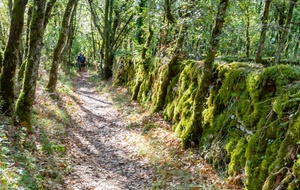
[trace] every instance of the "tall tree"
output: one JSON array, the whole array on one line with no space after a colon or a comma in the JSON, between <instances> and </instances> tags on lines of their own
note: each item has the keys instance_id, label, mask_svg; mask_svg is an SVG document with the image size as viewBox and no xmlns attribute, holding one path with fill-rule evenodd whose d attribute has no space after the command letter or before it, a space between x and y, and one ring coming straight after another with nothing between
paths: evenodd
<instances>
[{"instance_id":1,"label":"tall tree","mask_svg":"<svg viewBox=\"0 0 300 190\"><path fill-rule=\"evenodd\" d=\"M280 35L280 38L277 51L275 55L275 57L274 64L278 64L280 61L281 54L284 48L285 42L286 44L289 29L292 19L293 12L295 5L297 2L297 0L290 0L289 9L287 15L286 21L282 31L282 35Z\"/></svg>"},{"instance_id":2,"label":"tall tree","mask_svg":"<svg viewBox=\"0 0 300 190\"><path fill-rule=\"evenodd\" d=\"M256 55L255 59L256 63L261 63L262 61L262 57L264 46L266 35L267 30L268 26L268 18L270 5L272 0L265 0L264 8L262 18L262 26L261 31L260 38L258 46L256 53Z\"/></svg>"},{"instance_id":3,"label":"tall tree","mask_svg":"<svg viewBox=\"0 0 300 190\"><path fill-rule=\"evenodd\" d=\"M104 36L103 40L104 50L104 71L103 76L104 74L104 79L109 79L112 75L112 70L111 68L113 64L113 55L111 51L111 39L110 37L112 22L111 23L112 18L112 12L113 0L107 0L105 1L104 18Z\"/></svg>"},{"instance_id":4,"label":"tall tree","mask_svg":"<svg viewBox=\"0 0 300 190\"><path fill-rule=\"evenodd\" d=\"M43 45L43 38L45 26L44 26L46 6L46 0L34 0L33 5L34 9L33 10L31 23L30 28L30 39L29 46L30 46L27 59L23 81L22 89L20 94L16 103L15 111L13 117L14 120L22 126L27 128L28 133L33 133L31 119L32 108L34 100L37 81L42 47Z\"/></svg>"},{"instance_id":5,"label":"tall tree","mask_svg":"<svg viewBox=\"0 0 300 190\"><path fill-rule=\"evenodd\" d=\"M75 20L77 12L77 10L78 0L77 2L71 16L70 25L69 30L68 39L65 46L64 47L62 51L62 54L63 56L61 61L63 62L63 67L65 71L66 71L68 64L71 63L72 57L72 52L71 54L72 46L73 42L75 33L75 26L76 20Z\"/></svg>"},{"instance_id":6,"label":"tall tree","mask_svg":"<svg viewBox=\"0 0 300 190\"><path fill-rule=\"evenodd\" d=\"M101 57L103 61L104 66L103 71L103 79L109 79L112 75L112 68L115 54L115 51L119 48L128 32L131 28L130 26L130 22L133 18L133 14L131 11L130 1L123 1L115 2L115 0L105 0L104 7L101 11L103 20L102 21L103 25L99 24L100 20L98 14L94 8L95 4L93 0L89 0L90 8L91 12L93 16L93 22L101 36L102 40L102 46L100 51Z\"/></svg>"},{"instance_id":7,"label":"tall tree","mask_svg":"<svg viewBox=\"0 0 300 190\"><path fill-rule=\"evenodd\" d=\"M29 47L29 39L30 29L30 25L32 14L32 6L29 6L27 13L27 29L26 34L25 49L25 53L24 51L25 57L26 57L28 53ZM44 30L45 30L51 16L51 13L55 3L56 3L57 0L50 0L47 4L45 15L44 24ZM18 81L21 81L23 78L24 73L26 64L26 62L23 62L19 70L18 75Z\"/></svg>"},{"instance_id":8,"label":"tall tree","mask_svg":"<svg viewBox=\"0 0 300 190\"><path fill-rule=\"evenodd\" d=\"M3 60L1 65L3 65L1 74L0 79L0 85L1 89L0 94L4 102L2 109L2 113L3 112L11 113L12 109L12 104L13 106L15 96L14 89L14 80L16 68L19 59L18 58L19 49L21 41L21 37L23 29L24 21L24 16L25 10L28 0L15 0L13 6L11 22L10 27L9 38L5 49L4 56Z\"/></svg>"},{"instance_id":9,"label":"tall tree","mask_svg":"<svg viewBox=\"0 0 300 190\"><path fill-rule=\"evenodd\" d=\"M226 14L226 11L230 0L220 0L218 8L218 12L216 18L215 25L214 25L208 49L207 55L204 61L204 66L200 81L199 88L196 92L193 105L193 113L192 120L193 118L191 129L194 136L190 137L189 141L184 142L189 143L192 141L198 142L199 135L201 135L203 129L202 126L202 113L204 109L204 105L206 98L207 93L209 93L209 86L211 85L211 81L213 73L213 65L219 44L220 36L222 32L223 25ZM187 143L185 146L190 146Z\"/></svg>"},{"instance_id":10,"label":"tall tree","mask_svg":"<svg viewBox=\"0 0 300 190\"><path fill-rule=\"evenodd\" d=\"M69 30L71 22L72 14L75 9L77 2L77 0L69 0L67 5L66 8L61 26L61 29L58 41L56 46L54 50L54 53L51 68L49 76L49 81L47 85L47 88L49 92L54 92L56 88L58 75L58 66L61 59L62 53L62 51L66 43L69 33L70 35Z\"/></svg>"}]
</instances>

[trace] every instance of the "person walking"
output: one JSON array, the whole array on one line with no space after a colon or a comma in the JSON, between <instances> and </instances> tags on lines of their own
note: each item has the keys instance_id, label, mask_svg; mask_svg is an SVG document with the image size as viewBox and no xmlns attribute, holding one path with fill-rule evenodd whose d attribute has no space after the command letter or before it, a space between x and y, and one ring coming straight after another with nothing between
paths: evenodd
<instances>
[{"instance_id":1,"label":"person walking","mask_svg":"<svg viewBox=\"0 0 300 190\"><path fill-rule=\"evenodd\" d=\"M86 59L83 53L81 52L80 52L77 58L78 65L79 67L79 71L85 71L86 61Z\"/></svg>"}]
</instances>

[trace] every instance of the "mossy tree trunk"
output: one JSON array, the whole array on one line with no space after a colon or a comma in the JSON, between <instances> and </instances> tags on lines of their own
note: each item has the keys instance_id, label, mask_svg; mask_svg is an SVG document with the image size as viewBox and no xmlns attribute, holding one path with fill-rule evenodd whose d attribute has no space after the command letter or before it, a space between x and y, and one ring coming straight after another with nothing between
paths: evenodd
<instances>
[{"instance_id":1,"label":"mossy tree trunk","mask_svg":"<svg viewBox=\"0 0 300 190\"><path fill-rule=\"evenodd\" d=\"M11 18L13 14L13 0L8 0L8 3L7 1L9 12Z\"/></svg>"},{"instance_id":2,"label":"mossy tree trunk","mask_svg":"<svg viewBox=\"0 0 300 190\"><path fill-rule=\"evenodd\" d=\"M183 146L185 147L190 146L190 142L196 142L197 144L203 130L202 125L202 113L205 107L204 105L206 100L206 96L209 92L209 87L211 83L213 72L213 65L217 51L225 17L227 8L230 0L221 0L218 7L218 11L215 24L212 33L209 46L208 53L204 62L204 66L200 81L199 88L196 92L193 107L193 111L192 122L190 127L191 129L191 133L190 137L186 137Z\"/></svg>"},{"instance_id":3,"label":"mossy tree trunk","mask_svg":"<svg viewBox=\"0 0 300 190\"><path fill-rule=\"evenodd\" d=\"M19 52L19 49L21 41L21 37L23 29L25 9L28 1L26 0L15 0L14 2L10 27L9 38L4 52L4 56L2 62L2 70L0 78L0 85L1 89L0 94L4 102L2 109L2 112L11 112L13 107L12 106L14 102L15 95L14 90L14 80L16 68L19 60L18 56Z\"/></svg>"},{"instance_id":4,"label":"mossy tree trunk","mask_svg":"<svg viewBox=\"0 0 300 190\"><path fill-rule=\"evenodd\" d=\"M292 18L293 12L295 5L297 2L297 0L290 0L289 10L288 10L286 22L283 28L282 35L280 37L277 51L275 55L274 65L275 64L279 64L280 60L281 54L284 49L285 44L287 40L288 32Z\"/></svg>"},{"instance_id":5,"label":"mossy tree trunk","mask_svg":"<svg viewBox=\"0 0 300 190\"><path fill-rule=\"evenodd\" d=\"M28 53L29 48L29 44L30 26L31 20L33 7L31 6L29 6L27 13L27 25L25 45L25 50L24 52L26 58ZM47 4L46 13L45 11L44 27L44 31L46 27L51 16L51 14L53 7L57 0L50 0ZM21 65L21 66L18 73L18 81L22 81L25 69L26 62L23 62Z\"/></svg>"},{"instance_id":6,"label":"mossy tree trunk","mask_svg":"<svg viewBox=\"0 0 300 190\"><path fill-rule=\"evenodd\" d=\"M30 26L31 20L33 8L30 4L28 7L27 16L26 31L25 47L24 53L26 57L27 56L29 49L29 42Z\"/></svg>"},{"instance_id":7,"label":"mossy tree trunk","mask_svg":"<svg viewBox=\"0 0 300 190\"><path fill-rule=\"evenodd\" d=\"M62 51L62 55L63 55L62 59L63 65L62 65L64 72L66 72L68 71L67 66L71 63L72 55L72 50L71 50L73 42L75 31L75 25L74 27L76 14L77 11L76 11L78 3L79 2L77 2L73 12L72 13L69 30L68 39L65 46L64 47Z\"/></svg>"},{"instance_id":8,"label":"mossy tree trunk","mask_svg":"<svg viewBox=\"0 0 300 190\"><path fill-rule=\"evenodd\" d=\"M151 43L153 36L154 31L153 31L151 26L150 15L148 15L148 30L149 34L147 40L142 49L141 55L141 59L138 63L137 69L135 69L138 74L139 72L136 83L133 88L131 100L137 100L141 87L147 71L146 70L146 55ZM144 20L146 16L145 8L146 9L147 8L146 1L144 0L140 2L139 7L139 12L140 16L137 21L137 40L140 45L145 41L143 36L145 35L145 31L142 29L144 26ZM147 12L149 14L151 6L149 5Z\"/></svg>"},{"instance_id":9,"label":"mossy tree trunk","mask_svg":"<svg viewBox=\"0 0 300 190\"><path fill-rule=\"evenodd\" d=\"M175 23L176 23L175 17L172 15L171 6L171 2L170 0L166 0L164 1L165 5L164 7L166 16L169 22L174 24Z\"/></svg>"},{"instance_id":10,"label":"mossy tree trunk","mask_svg":"<svg viewBox=\"0 0 300 190\"><path fill-rule=\"evenodd\" d=\"M47 88L50 93L52 93L55 91L57 83L58 75L58 66L61 59L62 51L66 43L68 37L70 25L71 23L72 14L75 9L77 2L77 0L69 0L67 5L65 11L61 27L60 36L59 34L59 39L56 46L54 50L53 58L51 66L51 68L49 76L49 81L47 85Z\"/></svg>"},{"instance_id":11,"label":"mossy tree trunk","mask_svg":"<svg viewBox=\"0 0 300 190\"><path fill-rule=\"evenodd\" d=\"M32 14L32 10L33 10L32 6L29 6L28 9L27 14L26 35L25 44L25 48L24 53L27 58L27 56L29 49L29 39L30 29L30 25ZM20 67L19 69L18 76L17 80L20 82L22 81L25 69L26 62L23 62Z\"/></svg>"},{"instance_id":12,"label":"mossy tree trunk","mask_svg":"<svg viewBox=\"0 0 300 190\"><path fill-rule=\"evenodd\" d=\"M275 1L274 4L275 9L275 13L274 17L276 18L278 23L278 27L277 27L278 29L276 38L275 39L277 44L279 42L282 36L283 32L284 24L286 15L285 14L286 5L287 5L286 1Z\"/></svg>"},{"instance_id":13,"label":"mossy tree trunk","mask_svg":"<svg viewBox=\"0 0 300 190\"><path fill-rule=\"evenodd\" d=\"M137 29L136 34L137 43L140 45L144 43L145 39L145 32L143 28L144 24L145 16L144 17L144 12L147 7L146 0L140 0L138 8L138 13L139 17L137 18L136 25Z\"/></svg>"},{"instance_id":14,"label":"mossy tree trunk","mask_svg":"<svg viewBox=\"0 0 300 190\"><path fill-rule=\"evenodd\" d=\"M30 41L29 43L30 47L29 49L23 82L22 90L17 101L14 114L13 119L22 126L27 128L27 133L32 133L31 113L34 100L35 93L37 80L38 76L38 72L41 54L42 46L44 31L44 21L46 4L46 0L34 0L33 4L34 8L30 28Z\"/></svg>"},{"instance_id":15,"label":"mossy tree trunk","mask_svg":"<svg viewBox=\"0 0 300 190\"><path fill-rule=\"evenodd\" d=\"M165 67L165 72L159 72L163 74L162 75L158 80L162 80L158 85L157 93L155 95L154 93L153 103L153 107L152 111L155 112L160 110L163 108L167 92L168 87L167 89L169 83L170 83L173 76L173 67L177 62L182 52L182 49L186 35L187 26L184 22L181 27L176 44L172 53L171 52L172 56L169 62ZM164 66L160 67L163 69Z\"/></svg>"},{"instance_id":16,"label":"mossy tree trunk","mask_svg":"<svg viewBox=\"0 0 300 190\"><path fill-rule=\"evenodd\" d=\"M257 50L255 59L256 63L262 63L262 57L263 51L266 35L268 25L268 21L269 9L271 2L271 0L266 0L264 6L263 14L262 19L262 26L261 30L260 39Z\"/></svg>"},{"instance_id":17,"label":"mossy tree trunk","mask_svg":"<svg viewBox=\"0 0 300 190\"><path fill-rule=\"evenodd\" d=\"M93 16L91 12L91 22L90 24L91 30L92 46L93 51L92 52L92 56L93 60L96 60L96 56L97 48L95 34L93 22Z\"/></svg>"},{"instance_id":18,"label":"mossy tree trunk","mask_svg":"<svg viewBox=\"0 0 300 190\"><path fill-rule=\"evenodd\" d=\"M112 15L113 5L113 1L107 0L105 1L104 26L104 36L103 40L104 48L104 61L103 76L106 80L112 77L112 68L114 56L113 57L112 46L112 39L110 33L111 35L112 29Z\"/></svg>"},{"instance_id":19,"label":"mossy tree trunk","mask_svg":"<svg viewBox=\"0 0 300 190\"><path fill-rule=\"evenodd\" d=\"M44 23L43 26L45 31L47 25L48 25L49 20L51 16L52 10L54 6L54 4L55 4L57 0L49 0L48 4L47 2L46 12L45 10L45 15Z\"/></svg>"},{"instance_id":20,"label":"mossy tree trunk","mask_svg":"<svg viewBox=\"0 0 300 190\"><path fill-rule=\"evenodd\" d=\"M299 42L297 41L294 49L294 53L293 57L296 58L298 53L299 46Z\"/></svg>"},{"instance_id":21,"label":"mossy tree trunk","mask_svg":"<svg viewBox=\"0 0 300 190\"><path fill-rule=\"evenodd\" d=\"M147 41L142 50L141 57L142 60L145 60L146 58L146 54L148 49L149 49L151 42L151 41L153 37L154 32L153 31L150 25L149 28L149 35L147 39Z\"/></svg>"},{"instance_id":22,"label":"mossy tree trunk","mask_svg":"<svg viewBox=\"0 0 300 190\"><path fill-rule=\"evenodd\" d=\"M249 6L247 6L246 9L246 56L249 60L250 54L250 46L251 44L249 31L250 29L250 15Z\"/></svg>"}]
</instances>

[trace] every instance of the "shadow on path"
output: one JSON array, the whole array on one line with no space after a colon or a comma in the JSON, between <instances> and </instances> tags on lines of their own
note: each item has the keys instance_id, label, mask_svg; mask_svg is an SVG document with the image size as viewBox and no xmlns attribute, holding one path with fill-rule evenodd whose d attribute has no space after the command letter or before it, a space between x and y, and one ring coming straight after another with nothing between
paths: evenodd
<instances>
[{"instance_id":1,"label":"shadow on path","mask_svg":"<svg viewBox=\"0 0 300 190\"><path fill-rule=\"evenodd\" d=\"M68 129L68 138L66 140L69 147L68 152L73 158L73 166L72 170L65 180L66 189L82 189L86 190L91 189L140 189L150 189L152 182L152 173L149 165L136 157L133 150L131 150L125 139L131 136L130 131L126 130L126 124L122 119L121 114L113 106L110 94L103 94L97 93L94 86L89 80L90 74L86 72L79 75L82 76L75 79L75 95L69 95L74 103L69 107L62 107L62 109L68 110L73 126Z\"/></svg>"}]
</instances>

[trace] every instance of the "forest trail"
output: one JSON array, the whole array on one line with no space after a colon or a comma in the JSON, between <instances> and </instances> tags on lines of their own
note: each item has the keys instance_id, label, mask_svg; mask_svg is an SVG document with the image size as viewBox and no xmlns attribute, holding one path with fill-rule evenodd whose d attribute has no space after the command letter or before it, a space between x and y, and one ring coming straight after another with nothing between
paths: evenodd
<instances>
[{"instance_id":1,"label":"forest trail","mask_svg":"<svg viewBox=\"0 0 300 190\"><path fill-rule=\"evenodd\" d=\"M150 186L151 182L151 171L148 165L134 157L131 148L124 141L131 133L125 128L126 124L121 113L113 105L110 93L97 93L95 85L88 80L90 76L88 72L82 72L80 77L75 79L75 95L74 100L80 108L75 108L71 116L75 124L69 132L70 153L74 160L74 165L71 174L66 178L67 189L78 189L82 190L93 189L101 189L106 190L111 189L115 190L120 189L144 189Z\"/></svg>"},{"instance_id":2,"label":"forest trail","mask_svg":"<svg viewBox=\"0 0 300 190\"><path fill-rule=\"evenodd\" d=\"M198 150L182 150L180 140L175 137L169 126L159 115L149 116L145 116L145 111L141 111L139 105L133 102L123 103L120 107L116 106L116 94L123 95L127 93L125 89L118 90L120 91L99 90L100 85L90 81L91 75L87 72L81 72L74 80L75 87L74 93L68 101L68 111L72 121L72 125L68 130L65 142L67 148L68 156L72 158L72 169L68 175L63 177L65 189L76 190L108 190L129 189L133 190L150 189L238 189L234 185L230 185L219 179L209 166L203 160L196 152ZM164 130L160 127L156 127L152 130L149 126L157 126L155 125L163 126ZM137 117L144 118L138 121ZM149 127L140 127L144 125ZM132 114L136 114L132 118Z\"/></svg>"}]
</instances>

